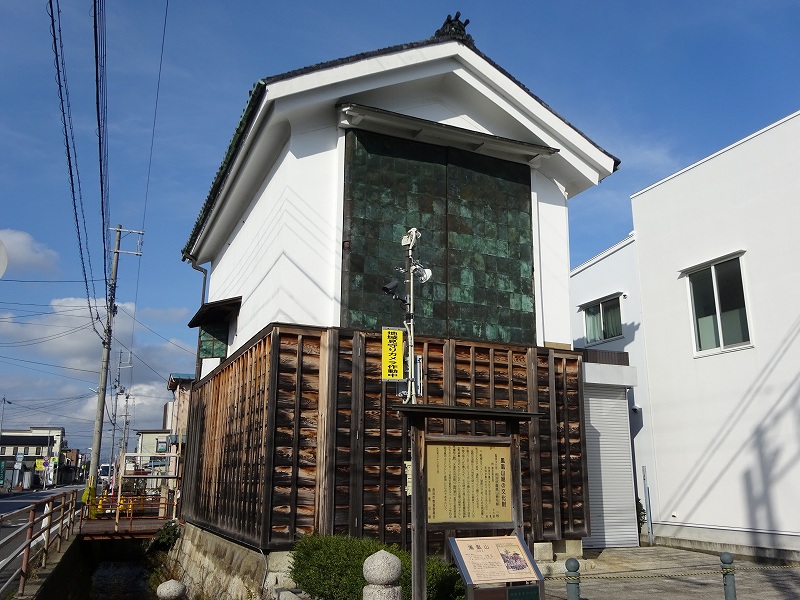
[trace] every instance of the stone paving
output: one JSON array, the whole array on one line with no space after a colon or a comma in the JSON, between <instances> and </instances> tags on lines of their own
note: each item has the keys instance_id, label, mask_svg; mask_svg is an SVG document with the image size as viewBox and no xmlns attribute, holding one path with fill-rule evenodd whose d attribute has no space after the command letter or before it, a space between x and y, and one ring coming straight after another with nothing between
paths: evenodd
<instances>
[{"instance_id":1,"label":"stone paving","mask_svg":"<svg viewBox=\"0 0 800 600\"><path fill-rule=\"evenodd\" d=\"M586 550L586 557L581 562L580 596L582 600L667 600L687 600L724 599L721 563L718 555L663 547L643 547L623 549L606 549L599 553ZM800 565L784 567L774 563L759 563L745 557L737 557L734 563L737 600L800 600ZM563 578L563 561L549 565L540 565L546 577L545 596L546 600L567 600L566 582Z\"/></svg>"}]
</instances>

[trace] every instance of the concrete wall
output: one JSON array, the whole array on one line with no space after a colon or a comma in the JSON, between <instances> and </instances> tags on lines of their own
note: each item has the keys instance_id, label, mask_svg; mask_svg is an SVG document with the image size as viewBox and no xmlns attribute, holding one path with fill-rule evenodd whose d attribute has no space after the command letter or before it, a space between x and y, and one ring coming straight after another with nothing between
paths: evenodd
<instances>
[{"instance_id":1,"label":"concrete wall","mask_svg":"<svg viewBox=\"0 0 800 600\"><path fill-rule=\"evenodd\" d=\"M187 523L183 527L182 535L170 552L170 558L176 562L181 580L186 586L189 597L201 594L205 597L235 600L277 598L276 590L295 587L288 575L290 552L274 552L265 554L232 542Z\"/></svg>"}]
</instances>

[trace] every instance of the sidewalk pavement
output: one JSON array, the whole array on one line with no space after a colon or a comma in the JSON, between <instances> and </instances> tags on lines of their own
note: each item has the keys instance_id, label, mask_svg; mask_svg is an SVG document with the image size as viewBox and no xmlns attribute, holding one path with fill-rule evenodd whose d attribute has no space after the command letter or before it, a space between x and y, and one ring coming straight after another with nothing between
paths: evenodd
<instances>
[{"instance_id":1,"label":"sidewalk pavement","mask_svg":"<svg viewBox=\"0 0 800 600\"><path fill-rule=\"evenodd\" d=\"M720 555L656 546L636 548L613 548L596 551L586 550L584 559L580 560L580 599L585 600L685 600L724 599L724 593ZM753 599L764 600L800 600L800 565L782 566L774 562L756 562L752 558L736 556L734 563L737 600ZM564 560L553 563L538 564L545 577L545 599L550 600L567 600Z\"/></svg>"}]
</instances>

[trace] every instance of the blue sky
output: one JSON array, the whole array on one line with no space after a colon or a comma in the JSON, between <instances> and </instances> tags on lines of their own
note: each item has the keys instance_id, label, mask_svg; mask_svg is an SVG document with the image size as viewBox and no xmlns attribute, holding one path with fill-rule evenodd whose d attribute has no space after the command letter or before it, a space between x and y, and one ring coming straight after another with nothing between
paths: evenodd
<instances>
[{"instance_id":1,"label":"blue sky","mask_svg":"<svg viewBox=\"0 0 800 600\"><path fill-rule=\"evenodd\" d=\"M617 1L583 0L442 3L438 1L280 2L173 0L168 4L160 85L158 79L167 1L111 2L106 5L106 82L110 224L145 231L141 257L124 253L120 258L111 382L132 348L132 368L120 368L120 385L127 390L133 429L159 428L169 372L193 372L196 332L185 326L201 303L201 275L180 260L186 242L256 79L324 61L431 36L448 14L460 11L478 48L514 76L554 110L622 162L620 169L597 187L570 200L571 261L574 267L623 238L633 229L629 195L800 109L800 5L794 0ZM88 317L88 298L105 295L102 280L87 292L82 277L58 97L50 21L45 0L1 0L0 9L0 234L11 262L0 284L0 394L5 396L2 427L65 426L70 444L83 450L91 444L102 345ZM96 131L92 10L89 0L72 0L61 5L61 33L89 250L96 278L103 273ZM136 235L123 238L122 250L136 251ZM106 420L102 455L107 455L111 433Z\"/></svg>"}]
</instances>

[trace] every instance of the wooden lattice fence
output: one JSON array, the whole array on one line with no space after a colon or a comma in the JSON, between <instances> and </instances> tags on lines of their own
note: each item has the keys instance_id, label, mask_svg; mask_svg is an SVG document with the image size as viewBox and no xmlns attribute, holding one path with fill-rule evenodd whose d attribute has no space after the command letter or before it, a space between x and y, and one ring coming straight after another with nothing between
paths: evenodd
<instances>
[{"instance_id":1,"label":"wooden lattice fence","mask_svg":"<svg viewBox=\"0 0 800 600\"><path fill-rule=\"evenodd\" d=\"M408 425L395 407L399 402L395 384L381 381L381 333L272 324L196 385L191 399L181 517L221 535L260 549L288 549L299 535L315 532L374 537L409 549L411 497L406 493L404 463L410 456ZM581 379L581 356L579 352L417 337L415 352L423 357L423 396L418 402L437 405L509 409L541 414L520 426L524 530L530 541L585 537L590 532ZM433 418L426 421L426 434L489 436L510 436L506 420ZM431 531L428 535L430 551L442 550L445 537L458 531Z\"/></svg>"}]
</instances>

